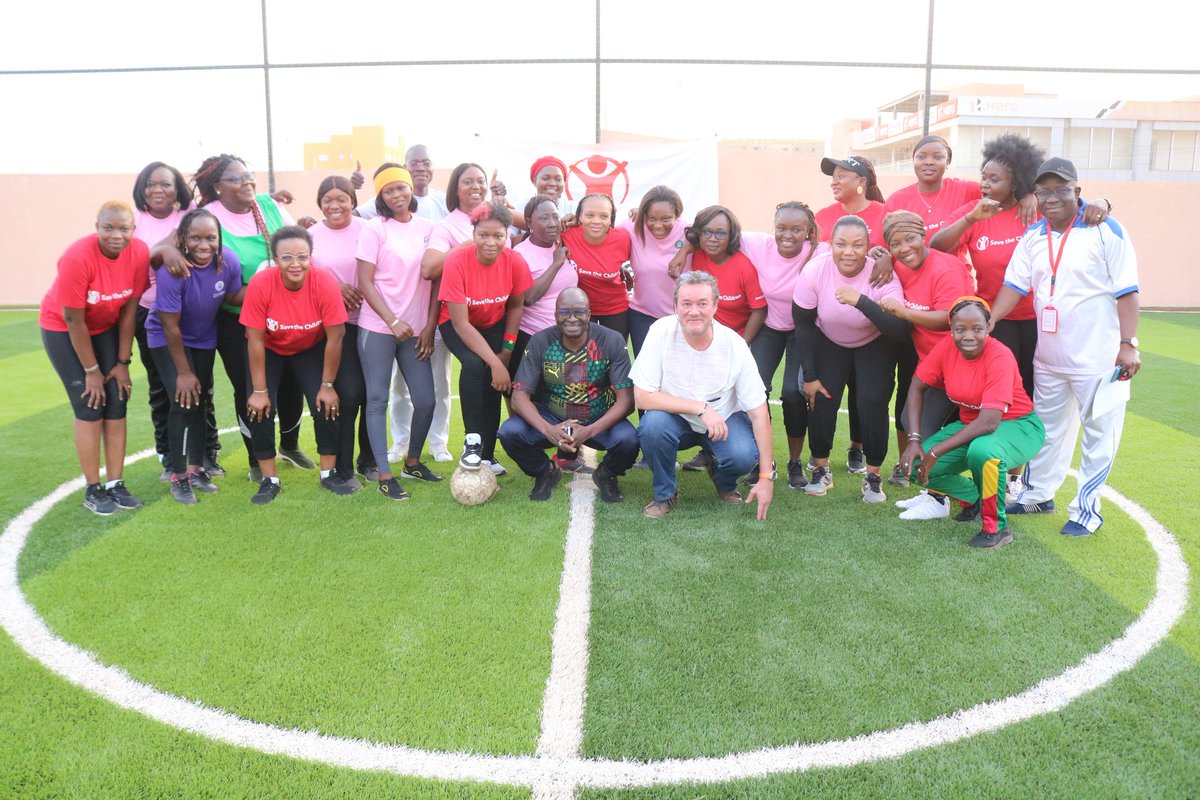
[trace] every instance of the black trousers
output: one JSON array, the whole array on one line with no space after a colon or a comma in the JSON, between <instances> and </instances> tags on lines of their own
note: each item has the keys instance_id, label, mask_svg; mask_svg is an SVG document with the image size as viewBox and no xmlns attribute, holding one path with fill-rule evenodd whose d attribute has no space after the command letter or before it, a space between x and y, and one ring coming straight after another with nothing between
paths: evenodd
<instances>
[{"instance_id":1,"label":"black trousers","mask_svg":"<svg viewBox=\"0 0 1200 800\"><path fill-rule=\"evenodd\" d=\"M888 402L894 387L893 378L896 362L896 346L882 336L858 348L847 348L830 341L818 329L819 343L815 350L817 376L831 397L817 396L815 407L809 418L810 448L814 458L828 458L834 441L838 412L847 383L852 375L857 386L851 400L855 405L867 465L877 467L886 459L891 430L888 419Z\"/></svg>"},{"instance_id":2,"label":"black trousers","mask_svg":"<svg viewBox=\"0 0 1200 800\"><path fill-rule=\"evenodd\" d=\"M479 434L482 442L482 459L495 461L495 448L501 413L502 395L491 386L492 375L491 368L465 344L455 329L452 321L447 321L440 326L443 340L450 351L460 362L459 397L465 432ZM491 327L479 330L493 353L500 353L505 326L503 319Z\"/></svg>"},{"instance_id":3,"label":"black trousers","mask_svg":"<svg viewBox=\"0 0 1200 800\"><path fill-rule=\"evenodd\" d=\"M149 310L139 306L136 315L135 340L138 344L140 360L145 369L148 387L149 402L154 433L156 452L163 457L169 452L168 429L168 419L173 391L168 393L148 343L148 336L145 325ZM213 395L211 391L206 392L201 399L204 405L206 427L204 433L205 449L206 453L215 453L221 447L215 413Z\"/></svg>"},{"instance_id":4,"label":"black trousers","mask_svg":"<svg viewBox=\"0 0 1200 800\"><path fill-rule=\"evenodd\" d=\"M163 462L164 467L177 474L184 473L189 465L201 465L206 451L207 409L211 407L211 401L216 350L184 347L190 369L200 382L201 394L199 402L190 408L182 407L175 399L178 374L175 363L167 347L151 348L151 355L161 377L164 394L168 400L167 435L169 449Z\"/></svg>"},{"instance_id":5,"label":"black trousers","mask_svg":"<svg viewBox=\"0 0 1200 800\"><path fill-rule=\"evenodd\" d=\"M265 369L268 394L271 400L271 413L267 418L248 422L252 447L251 454L257 459L275 457L274 425L277 399L284 384L284 377L289 375L307 400L313 421L318 453L322 455L337 455L339 445L339 425L337 419L329 420L316 406L316 396L320 388L324 366L325 339L312 348L292 355L283 356L269 349L265 349ZM243 378L247 394L254 390L248 368Z\"/></svg>"}]
</instances>

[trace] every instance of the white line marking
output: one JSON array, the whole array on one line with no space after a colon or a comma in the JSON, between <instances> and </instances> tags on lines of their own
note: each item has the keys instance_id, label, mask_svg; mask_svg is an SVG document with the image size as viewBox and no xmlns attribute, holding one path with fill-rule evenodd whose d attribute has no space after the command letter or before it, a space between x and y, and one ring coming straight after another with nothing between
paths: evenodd
<instances>
[{"instance_id":1,"label":"white line marking","mask_svg":"<svg viewBox=\"0 0 1200 800\"><path fill-rule=\"evenodd\" d=\"M331 736L254 722L154 689L55 635L26 600L17 581L17 562L33 525L58 501L83 489L82 478L61 485L13 519L0 537L0 623L20 648L49 669L79 687L170 726L235 746L341 767L433 779L495 783L528 788L552 784L608 788L629 788L678 783L713 783L875 761L945 744L1063 709L1072 702L1132 668L1167 636L1186 610L1189 572L1176 539L1142 507L1107 486L1103 493L1142 526L1158 559L1155 594L1146 609L1119 637L1077 665L1014 696L987 702L927 721L849 739L769 748L723 756L641 762L542 756L502 756L422 750ZM127 464L155 454L147 449L127 459Z\"/></svg>"},{"instance_id":2,"label":"white line marking","mask_svg":"<svg viewBox=\"0 0 1200 800\"><path fill-rule=\"evenodd\" d=\"M578 758L581 753L589 655L592 547L596 490L590 475L576 474L570 484L571 502L564 556L564 567L560 583L560 598L552 640L551 666L544 695L541 723L542 727L536 751L538 757L557 759ZM574 800L576 782L561 776L549 776L535 783L532 794L533 800ZM589 449L585 451L586 464L595 467L595 453Z\"/></svg>"}]
</instances>

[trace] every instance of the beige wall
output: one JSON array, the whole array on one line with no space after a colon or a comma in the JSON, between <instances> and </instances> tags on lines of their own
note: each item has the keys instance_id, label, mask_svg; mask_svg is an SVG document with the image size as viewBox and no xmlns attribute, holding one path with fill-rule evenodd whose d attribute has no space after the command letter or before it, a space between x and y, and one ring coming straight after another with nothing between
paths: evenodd
<instances>
[{"instance_id":1,"label":"beige wall","mask_svg":"<svg viewBox=\"0 0 1200 800\"><path fill-rule=\"evenodd\" d=\"M38 303L53 279L57 258L69 243L92 231L97 207L109 198L129 201L134 175L82 175L78 176L0 175L0 219L10 220L0 231L0 251L4 259L0 274L0 305L28 305ZM1179 245L1178 230L1167 230L1183 208L1200 208L1200 182L1167 182L1110 183L1082 181L1085 198L1109 197L1115 205L1115 215L1128 229L1137 249L1141 274L1142 306L1200 308L1200 276L1185 268L1186 250ZM736 212L747 230L771 231L775 205L784 200L801 199L817 210L831 202L828 178L819 171L820 158L812 155L724 143L719 148L720 201ZM327 171L279 173L276 184L295 193L294 216L316 214L315 191ZM885 194L912 182L911 176L883 175L880 180ZM437 170L433 185L443 187L450 170ZM975 178L971 173L959 173L959 177ZM1172 210L1168 215L1160 211L1164 206ZM699 209L686 208L689 215Z\"/></svg>"}]
</instances>

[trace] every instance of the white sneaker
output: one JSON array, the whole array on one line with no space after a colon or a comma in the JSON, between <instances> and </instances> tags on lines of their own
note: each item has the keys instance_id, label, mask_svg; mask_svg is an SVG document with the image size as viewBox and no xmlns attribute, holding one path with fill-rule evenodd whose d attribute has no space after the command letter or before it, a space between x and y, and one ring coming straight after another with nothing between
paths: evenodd
<instances>
[{"instance_id":1,"label":"white sneaker","mask_svg":"<svg viewBox=\"0 0 1200 800\"><path fill-rule=\"evenodd\" d=\"M499 476L505 475L507 472L506 468L498 462L494 462L485 459L481 461L481 465L490 468L494 475Z\"/></svg>"},{"instance_id":2,"label":"white sneaker","mask_svg":"<svg viewBox=\"0 0 1200 800\"><path fill-rule=\"evenodd\" d=\"M476 433L468 433L465 438L463 453L459 460L460 466L466 469L477 469L488 462L482 460L481 455L482 448L481 437Z\"/></svg>"},{"instance_id":3,"label":"white sneaker","mask_svg":"<svg viewBox=\"0 0 1200 800\"><path fill-rule=\"evenodd\" d=\"M932 495L927 493L917 496L923 500L919 504L915 504L900 514L899 518L903 520L924 520L946 518L951 514L948 503L940 502L934 499Z\"/></svg>"},{"instance_id":4,"label":"white sneaker","mask_svg":"<svg viewBox=\"0 0 1200 800\"><path fill-rule=\"evenodd\" d=\"M394 463L404 460L408 454L408 442L397 442L390 447L387 453L387 457L388 461Z\"/></svg>"},{"instance_id":5,"label":"white sneaker","mask_svg":"<svg viewBox=\"0 0 1200 800\"><path fill-rule=\"evenodd\" d=\"M437 462L448 462L454 460L452 455L445 446L440 446L438 447L431 447L430 451L434 461Z\"/></svg>"},{"instance_id":6,"label":"white sneaker","mask_svg":"<svg viewBox=\"0 0 1200 800\"><path fill-rule=\"evenodd\" d=\"M1018 503L1022 492L1024 491L1025 486L1020 476L1009 479L1006 491L1006 505Z\"/></svg>"},{"instance_id":7,"label":"white sneaker","mask_svg":"<svg viewBox=\"0 0 1200 800\"><path fill-rule=\"evenodd\" d=\"M928 495L927 490L922 489L919 494L913 497L901 500L895 501L894 505L898 508L903 509L907 509L924 502L923 498Z\"/></svg>"}]
</instances>

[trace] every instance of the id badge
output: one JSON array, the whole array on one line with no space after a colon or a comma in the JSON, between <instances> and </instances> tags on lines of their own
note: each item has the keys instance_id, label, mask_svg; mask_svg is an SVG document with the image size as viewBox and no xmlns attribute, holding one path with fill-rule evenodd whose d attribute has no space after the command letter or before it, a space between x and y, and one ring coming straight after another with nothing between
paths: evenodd
<instances>
[{"instance_id":1,"label":"id badge","mask_svg":"<svg viewBox=\"0 0 1200 800\"><path fill-rule=\"evenodd\" d=\"M1052 306L1048 306L1042 309L1041 318L1040 331L1043 333L1056 333L1058 328L1058 314L1057 309Z\"/></svg>"}]
</instances>

